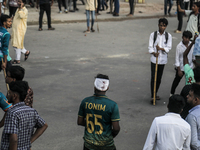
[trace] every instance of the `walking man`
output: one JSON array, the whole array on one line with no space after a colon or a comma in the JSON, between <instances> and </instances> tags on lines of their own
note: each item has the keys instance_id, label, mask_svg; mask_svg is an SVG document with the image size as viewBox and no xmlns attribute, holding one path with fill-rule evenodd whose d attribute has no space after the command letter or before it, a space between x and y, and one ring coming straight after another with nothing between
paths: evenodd
<instances>
[{"instance_id":1,"label":"walking man","mask_svg":"<svg viewBox=\"0 0 200 150\"><path fill-rule=\"evenodd\" d=\"M13 19L12 32L12 45L16 53L16 56L14 62L13 60L13 64L20 64L21 53L23 53L25 57L24 59L25 61L27 60L29 55L30 55L30 51L26 50L24 46L24 39L27 28L27 25L28 11L25 6L22 0L18 0L18 4L19 8L17 10Z\"/></svg>"},{"instance_id":2,"label":"walking man","mask_svg":"<svg viewBox=\"0 0 200 150\"><path fill-rule=\"evenodd\" d=\"M118 107L117 103L109 99L108 98L105 94L109 87L109 79L108 75L98 74L95 79L94 84L94 95L90 97L85 98L81 103L80 107L79 108L77 124L83 126L85 126L84 143L84 150L92 150L90 149L97 150L105 149L108 150L116 150L116 147L115 147L113 138L116 137L120 130L119 121L120 119Z\"/></svg>"},{"instance_id":3,"label":"walking man","mask_svg":"<svg viewBox=\"0 0 200 150\"><path fill-rule=\"evenodd\" d=\"M182 41L177 45L176 49L176 53L175 62L176 72L174 80L171 87L171 91L170 96L174 94L177 86L184 75L184 69L183 58L183 54L184 52L191 43L190 39L192 38L192 33L189 31L184 31L182 37ZM191 69L192 68L193 70L193 60L195 59L192 54L193 52L193 48L191 49L187 57L188 59L188 63Z\"/></svg>"},{"instance_id":4,"label":"walking man","mask_svg":"<svg viewBox=\"0 0 200 150\"><path fill-rule=\"evenodd\" d=\"M187 122L180 117L180 114L183 108L185 103L183 97L179 95L174 95L169 98L168 106L167 104L168 112L164 116L156 117L153 121L146 140L143 150L153 150L153 149L155 145L155 150L190 150L191 131L190 126Z\"/></svg>"},{"instance_id":5,"label":"walking man","mask_svg":"<svg viewBox=\"0 0 200 150\"><path fill-rule=\"evenodd\" d=\"M158 57L158 63L157 61L158 67L157 72L156 89L156 100L160 100L160 98L161 97L157 96L157 92L159 88L161 81L162 76L164 69L166 63L167 65L168 58L168 54L171 49L172 45L172 35L167 32L165 32L165 30L168 24L168 20L164 18L160 18L158 22L158 27L159 27L158 31L151 33L149 40L149 45L148 50L149 48L149 52L151 55L151 59L150 57L151 63L151 102L153 101L154 89L155 72L156 64L156 57Z\"/></svg>"},{"instance_id":6,"label":"walking man","mask_svg":"<svg viewBox=\"0 0 200 150\"><path fill-rule=\"evenodd\" d=\"M24 100L25 99L28 88L28 83L24 81L17 81L9 84L10 89L9 92L8 97L8 101L14 105L9 109L8 109L5 120L4 128L1 140L1 150L6 150L10 149L15 150L30 149L31 147L31 143L32 143L40 136L40 134L41 136L48 126L45 122L38 114L36 110L30 107L25 105ZM36 128L35 132L34 133L34 128Z\"/></svg>"},{"instance_id":7,"label":"walking man","mask_svg":"<svg viewBox=\"0 0 200 150\"><path fill-rule=\"evenodd\" d=\"M171 16L171 13L170 12L173 5L173 0L164 0L164 14L167 15L167 13L167 11L169 15ZM168 12L167 10L167 5L169 2L169 6Z\"/></svg>"},{"instance_id":8,"label":"walking man","mask_svg":"<svg viewBox=\"0 0 200 150\"><path fill-rule=\"evenodd\" d=\"M51 4L50 5L50 0L37 0L36 7L38 10L38 2L40 6L39 21L39 27L38 31L42 31L43 30L42 27L42 23L44 12L46 11L48 26L48 30L54 30L56 29L52 27L51 24L51 7L53 4L53 0L51 0Z\"/></svg>"},{"instance_id":9,"label":"walking man","mask_svg":"<svg viewBox=\"0 0 200 150\"><path fill-rule=\"evenodd\" d=\"M129 17L133 16L134 10L134 0L129 0L130 12L131 13L127 14L127 17Z\"/></svg>"}]
</instances>

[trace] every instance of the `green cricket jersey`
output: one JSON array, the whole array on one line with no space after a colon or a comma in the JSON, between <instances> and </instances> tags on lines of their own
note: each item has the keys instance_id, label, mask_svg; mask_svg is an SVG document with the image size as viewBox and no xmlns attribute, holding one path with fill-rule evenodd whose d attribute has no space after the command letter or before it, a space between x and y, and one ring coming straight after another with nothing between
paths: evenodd
<instances>
[{"instance_id":1,"label":"green cricket jersey","mask_svg":"<svg viewBox=\"0 0 200 150\"><path fill-rule=\"evenodd\" d=\"M93 96L85 98L81 103L79 110L78 116L80 117L84 117L86 120L85 130L84 139L85 143L85 147L91 150L111 150L115 149L114 140L113 141L112 130L112 122L119 121L120 119L118 107L117 103L109 99L104 95L93 95Z\"/></svg>"}]
</instances>

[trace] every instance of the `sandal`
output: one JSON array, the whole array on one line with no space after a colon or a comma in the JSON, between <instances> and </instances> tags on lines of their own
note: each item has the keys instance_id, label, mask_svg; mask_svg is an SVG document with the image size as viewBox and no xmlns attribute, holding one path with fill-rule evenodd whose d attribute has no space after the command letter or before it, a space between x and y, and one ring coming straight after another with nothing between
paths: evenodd
<instances>
[{"instance_id":1,"label":"sandal","mask_svg":"<svg viewBox=\"0 0 200 150\"><path fill-rule=\"evenodd\" d=\"M39 27L38 31L42 31L44 29L40 28Z\"/></svg>"},{"instance_id":2,"label":"sandal","mask_svg":"<svg viewBox=\"0 0 200 150\"><path fill-rule=\"evenodd\" d=\"M156 100L160 100L160 97L158 96L156 96Z\"/></svg>"},{"instance_id":3,"label":"sandal","mask_svg":"<svg viewBox=\"0 0 200 150\"><path fill-rule=\"evenodd\" d=\"M48 30L55 30L55 28L51 27L52 28L48 28Z\"/></svg>"},{"instance_id":4,"label":"sandal","mask_svg":"<svg viewBox=\"0 0 200 150\"><path fill-rule=\"evenodd\" d=\"M28 54L25 53L25 57L24 60L25 62L28 58L30 54L30 50Z\"/></svg>"},{"instance_id":5,"label":"sandal","mask_svg":"<svg viewBox=\"0 0 200 150\"><path fill-rule=\"evenodd\" d=\"M86 30L86 31L83 32L85 33L90 33L90 30Z\"/></svg>"},{"instance_id":6,"label":"sandal","mask_svg":"<svg viewBox=\"0 0 200 150\"><path fill-rule=\"evenodd\" d=\"M20 64L20 61L18 60L19 61L15 60L14 60L13 59L12 64Z\"/></svg>"}]
</instances>

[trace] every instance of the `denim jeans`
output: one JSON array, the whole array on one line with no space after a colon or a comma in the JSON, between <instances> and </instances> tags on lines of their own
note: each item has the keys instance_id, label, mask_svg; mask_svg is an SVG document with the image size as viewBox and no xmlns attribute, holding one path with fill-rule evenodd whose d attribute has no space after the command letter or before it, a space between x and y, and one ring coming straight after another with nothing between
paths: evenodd
<instances>
[{"instance_id":1,"label":"denim jeans","mask_svg":"<svg viewBox=\"0 0 200 150\"><path fill-rule=\"evenodd\" d=\"M114 12L118 14L119 14L119 10L120 6L119 4L119 0L115 0L114 3L115 9L114 7Z\"/></svg>"},{"instance_id":2,"label":"denim jeans","mask_svg":"<svg viewBox=\"0 0 200 150\"><path fill-rule=\"evenodd\" d=\"M91 23L91 27L93 27L95 16L95 11L86 10L87 26L88 27L89 27L90 21L90 11L91 13L91 19L92 17Z\"/></svg>"},{"instance_id":3,"label":"denim jeans","mask_svg":"<svg viewBox=\"0 0 200 150\"><path fill-rule=\"evenodd\" d=\"M169 6L168 13L170 13L173 3L173 1L171 0L164 0L164 14L167 15L167 2L169 2Z\"/></svg>"}]
</instances>

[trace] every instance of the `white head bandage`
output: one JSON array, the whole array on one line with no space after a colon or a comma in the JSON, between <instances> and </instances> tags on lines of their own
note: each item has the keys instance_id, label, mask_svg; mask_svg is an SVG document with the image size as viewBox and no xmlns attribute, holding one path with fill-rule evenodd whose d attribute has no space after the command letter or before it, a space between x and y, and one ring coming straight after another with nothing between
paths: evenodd
<instances>
[{"instance_id":1,"label":"white head bandage","mask_svg":"<svg viewBox=\"0 0 200 150\"><path fill-rule=\"evenodd\" d=\"M94 82L94 84L95 88L101 91L106 91L108 88L109 84L109 80L108 79L96 78Z\"/></svg>"}]
</instances>

